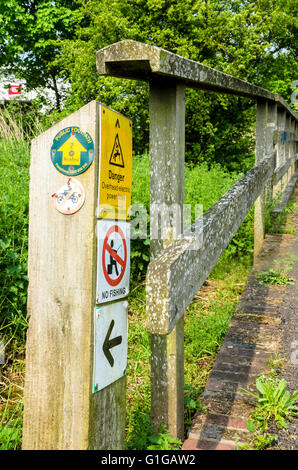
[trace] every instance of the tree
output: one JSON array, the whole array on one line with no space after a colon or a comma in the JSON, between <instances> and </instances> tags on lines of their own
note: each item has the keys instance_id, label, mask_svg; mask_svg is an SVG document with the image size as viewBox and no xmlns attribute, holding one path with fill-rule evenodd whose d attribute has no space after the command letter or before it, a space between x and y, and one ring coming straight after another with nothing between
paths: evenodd
<instances>
[{"instance_id":1,"label":"tree","mask_svg":"<svg viewBox=\"0 0 298 470\"><path fill-rule=\"evenodd\" d=\"M95 98L128 115L133 118L135 131L134 144L135 151L140 152L145 151L144 142L148 142L148 90L145 84L98 76L95 64L95 52L101 48L123 39L133 39L158 46L257 84L261 84L263 77L260 67L270 47L269 36L271 17L264 14L264 10L255 2L232 0L126 0L105 0L101 1L91 0L83 3L80 10L86 24L76 29L76 39L64 41L60 64L71 81L72 89L69 105L75 108ZM239 169L241 160L245 162L242 168L246 170L251 163L247 163L253 152L253 143L250 138L254 103L248 99L190 90L187 92L186 113L186 157L191 161L206 160L210 162L214 160L221 162L231 169Z\"/></svg>"},{"instance_id":2,"label":"tree","mask_svg":"<svg viewBox=\"0 0 298 470\"><path fill-rule=\"evenodd\" d=\"M26 78L32 88L38 84L50 84L56 93L58 108L61 102L56 82L58 75L70 81L71 89L66 100L66 110L70 112L95 98L134 119L134 148L137 153L147 149L149 121L148 112L148 85L141 82L98 76L95 61L96 51L112 43L125 39L132 39L161 47L281 94L289 101L292 92L291 83L298 79L297 52L297 0L63 0L20 0L0 0L4 7L0 16L0 35L4 40L0 50L3 54L0 63L13 67ZM189 161L218 161L232 170L246 170L252 163L254 143L251 137L254 120L254 101L238 97L188 90L186 104L186 156Z\"/></svg>"},{"instance_id":3,"label":"tree","mask_svg":"<svg viewBox=\"0 0 298 470\"><path fill-rule=\"evenodd\" d=\"M26 79L28 90L40 87L50 87L55 93L57 110L61 104L61 98L57 83L60 70L55 61L59 52L62 39L70 39L73 35L75 26L80 19L76 1L70 0L58 0L54 2L50 0L0 0L0 48L0 66L13 73L19 78Z\"/></svg>"}]
</instances>

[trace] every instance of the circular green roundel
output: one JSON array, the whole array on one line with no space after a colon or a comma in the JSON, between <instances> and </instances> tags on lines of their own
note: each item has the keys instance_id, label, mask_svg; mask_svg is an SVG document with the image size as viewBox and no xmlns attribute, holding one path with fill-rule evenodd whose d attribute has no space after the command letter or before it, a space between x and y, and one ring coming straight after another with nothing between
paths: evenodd
<instances>
[{"instance_id":1,"label":"circular green roundel","mask_svg":"<svg viewBox=\"0 0 298 470\"><path fill-rule=\"evenodd\" d=\"M71 176L77 175L85 171L92 163L94 156L94 144L91 136L87 132L83 132L79 127L72 126L63 129L54 137L53 144L51 148L51 159L56 169L63 174Z\"/></svg>"}]
</instances>

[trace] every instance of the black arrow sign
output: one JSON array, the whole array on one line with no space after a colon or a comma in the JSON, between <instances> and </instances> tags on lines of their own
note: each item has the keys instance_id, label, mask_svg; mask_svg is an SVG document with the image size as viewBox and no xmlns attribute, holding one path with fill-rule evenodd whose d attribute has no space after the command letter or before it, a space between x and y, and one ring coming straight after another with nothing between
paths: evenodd
<instances>
[{"instance_id":1,"label":"black arrow sign","mask_svg":"<svg viewBox=\"0 0 298 470\"><path fill-rule=\"evenodd\" d=\"M114 320L112 320L105 338L103 346L103 351L105 355L112 368L114 364L114 359L112 355L111 354L110 349L122 343L122 336L119 336L114 338L110 340L110 336L115 323Z\"/></svg>"}]
</instances>

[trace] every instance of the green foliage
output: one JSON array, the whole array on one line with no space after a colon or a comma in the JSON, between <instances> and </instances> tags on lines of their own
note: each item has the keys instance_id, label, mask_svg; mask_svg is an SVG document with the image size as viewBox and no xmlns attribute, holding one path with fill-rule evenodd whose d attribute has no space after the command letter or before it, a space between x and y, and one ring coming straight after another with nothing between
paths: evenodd
<instances>
[{"instance_id":1,"label":"green foliage","mask_svg":"<svg viewBox=\"0 0 298 470\"><path fill-rule=\"evenodd\" d=\"M0 450L18 450L21 448L22 426L22 418L23 406L20 400L11 412L6 405L4 411L1 416L0 421Z\"/></svg>"},{"instance_id":2,"label":"green foliage","mask_svg":"<svg viewBox=\"0 0 298 470\"><path fill-rule=\"evenodd\" d=\"M266 434L258 434L260 435L256 435L253 441L253 445L255 450L264 450L269 447L270 447L276 442L277 438L277 436L276 435Z\"/></svg>"},{"instance_id":3,"label":"green foliage","mask_svg":"<svg viewBox=\"0 0 298 470\"><path fill-rule=\"evenodd\" d=\"M0 66L4 67L6 73L11 71L19 77L26 79L28 90L46 86L55 91L57 108L60 108L61 97L57 87L57 81L60 70L55 61L56 56L60 54L61 41L72 37L75 25L82 19L77 9L77 2L72 0L57 0L53 2L49 0L1 0L0 19Z\"/></svg>"},{"instance_id":4,"label":"green foliage","mask_svg":"<svg viewBox=\"0 0 298 470\"><path fill-rule=\"evenodd\" d=\"M186 384L184 386L184 423L187 430L191 425L194 414L199 411L203 411L203 406L200 400L197 398L198 394L198 390L194 389L195 388L191 386Z\"/></svg>"},{"instance_id":5,"label":"green foliage","mask_svg":"<svg viewBox=\"0 0 298 470\"><path fill-rule=\"evenodd\" d=\"M196 165L192 164L186 165L185 170L185 204L190 204L192 207L192 222L195 214L194 210L196 204L202 204L204 212L217 202L220 197L223 196L241 177L243 175L235 172L231 173L219 164L213 164L210 166L205 162L201 163Z\"/></svg>"},{"instance_id":6,"label":"green foliage","mask_svg":"<svg viewBox=\"0 0 298 470\"><path fill-rule=\"evenodd\" d=\"M257 429L256 427L251 420L247 420L249 421L248 427L247 425L248 430L252 433L255 433L250 444L248 443L242 444L244 445L240 445L239 446L237 433L235 434L236 450L264 450L273 445L277 439L277 437L278 436L265 433L266 434L260 434L256 433Z\"/></svg>"},{"instance_id":7,"label":"green foliage","mask_svg":"<svg viewBox=\"0 0 298 470\"><path fill-rule=\"evenodd\" d=\"M278 374L280 374L287 360L285 357L281 357L279 353L274 353L268 360L267 365L268 370L269 368L269 374L268 372L269 377L275 378Z\"/></svg>"},{"instance_id":8,"label":"green foliage","mask_svg":"<svg viewBox=\"0 0 298 470\"><path fill-rule=\"evenodd\" d=\"M192 223L195 219L195 208L197 204L203 206L203 213L207 210L214 204L241 178L242 174L234 172L230 173L219 164L214 164L210 167L204 162L196 165L192 164L185 166L185 204L191 205L191 211ZM133 172L132 205L142 204L147 212L147 228L150 223L149 210L150 205L149 194L149 159L147 154L133 157ZM253 249L253 207L248 214L229 245L225 253L226 258L236 257L241 260L248 255L250 256ZM139 238L131 242L131 262L132 278L136 280L140 279L144 276L149 260L150 252L149 239ZM135 216L139 216L137 210Z\"/></svg>"},{"instance_id":9,"label":"green foliage","mask_svg":"<svg viewBox=\"0 0 298 470\"><path fill-rule=\"evenodd\" d=\"M281 284L279 285L288 284L294 284L294 279L289 278L287 272L290 271L297 260L297 256L290 253L286 254L281 260L274 260L273 262L277 269L271 268L267 271L258 273L256 277L260 284L274 284L272 285Z\"/></svg>"},{"instance_id":10,"label":"green foliage","mask_svg":"<svg viewBox=\"0 0 298 470\"><path fill-rule=\"evenodd\" d=\"M290 271L297 260L297 256L293 254L289 253L284 255L282 259L272 261L277 269L271 268L264 272L258 273L256 277L260 284L274 284L272 285L294 284L295 283L294 279L289 278L287 272Z\"/></svg>"},{"instance_id":11,"label":"green foliage","mask_svg":"<svg viewBox=\"0 0 298 470\"><path fill-rule=\"evenodd\" d=\"M0 110L0 137L18 142L24 140L28 141L43 131L43 126L41 121L42 117L39 105L36 101L29 104L20 102L16 100L8 103Z\"/></svg>"},{"instance_id":12,"label":"green foliage","mask_svg":"<svg viewBox=\"0 0 298 470\"><path fill-rule=\"evenodd\" d=\"M281 193L280 193L274 198L270 199L266 201L265 210L265 233L288 233L295 234L295 229L293 225L290 220L290 217L293 213L297 207L296 203L290 200L288 204L281 211L277 213L272 212L275 207L280 201Z\"/></svg>"},{"instance_id":13,"label":"green foliage","mask_svg":"<svg viewBox=\"0 0 298 470\"><path fill-rule=\"evenodd\" d=\"M149 444L148 436L152 434L150 419L150 365L150 336L145 327L146 306L145 297L145 288L143 284L139 284L132 288L129 295L129 324L128 347L127 378L127 409L128 409L126 425L126 448L129 450L137 450L146 449Z\"/></svg>"},{"instance_id":14,"label":"green foliage","mask_svg":"<svg viewBox=\"0 0 298 470\"><path fill-rule=\"evenodd\" d=\"M263 285L270 284L275 285L294 284L294 280L290 278L289 278L287 274L283 272L278 272L272 268L270 268L270 269L264 272L262 272L258 273L257 278L259 282L259 284Z\"/></svg>"},{"instance_id":15,"label":"green foliage","mask_svg":"<svg viewBox=\"0 0 298 470\"><path fill-rule=\"evenodd\" d=\"M268 425L274 422L280 428L288 428L287 421L291 421L293 417L298 417L297 407L298 397L298 389L291 395L287 389L287 382L283 379L276 378L277 369L279 371L285 359L275 354L270 360L268 366L271 370L269 376L262 374L257 378L256 383L257 394L254 394L242 388L241 390L256 399L255 408L246 424L248 431L253 435L247 444L239 446L237 434L235 436L236 446L237 450L264 450L273 446L277 441L278 437L267 433Z\"/></svg>"},{"instance_id":16,"label":"green foliage","mask_svg":"<svg viewBox=\"0 0 298 470\"><path fill-rule=\"evenodd\" d=\"M0 281L1 285L0 304L0 327L6 326L6 332L21 338L25 333L27 325L26 313L27 287L28 223L28 208L29 160L29 149L25 141L19 141L18 145L14 141L0 140L0 159L2 171L2 177L0 183Z\"/></svg>"},{"instance_id":17,"label":"green foliage","mask_svg":"<svg viewBox=\"0 0 298 470\"><path fill-rule=\"evenodd\" d=\"M280 17L280 7L278 2L268 1L258 3L250 1L246 2L210 0L205 2L173 0L169 1L140 0L123 2L119 0L107 0L82 2L79 12L85 20L76 29L75 37L62 41L62 54L55 59L57 64L71 81L72 91L68 98L68 105L77 108L94 98L134 118L134 145L136 153L142 153L148 149L148 87L142 83L98 76L95 63L95 51L115 42L128 38L156 45L238 77L262 85L277 58L272 56L272 44L277 47L278 42L292 26L287 18ZM254 141L252 134L254 115L254 103L244 98L226 96L187 89L186 102L186 161L217 161L231 170L246 171L251 166ZM297 77L285 63L285 68L291 72L285 78L289 87L289 80L293 80ZM274 68L274 79L281 77L279 71ZM281 50L276 55L284 57L285 53ZM293 56L292 50L288 55Z\"/></svg>"},{"instance_id":18,"label":"green foliage","mask_svg":"<svg viewBox=\"0 0 298 470\"><path fill-rule=\"evenodd\" d=\"M128 0L124 2L120 0L58 0L54 2L47 0L1 0L0 25L0 65L5 66L5 71L12 70L27 81L29 88L48 86L54 90L56 97L56 107L60 110L62 101L66 104L66 113L70 113L92 100L96 99L133 118L134 148L137 154L148 150L149 119L148 114L148 86L144 83L110 77L99 77L96 68L95 52L108 45L124 39L132 39L161 47L227 73L282 94L290 102L293 81L297 79L297 0L265 0L261 2L233 0L226 1L216 0L201 1L191 0ZM254 149L254 102L245 98L187 89L186 100L186 160L190 162L217 162L233 171L245 171L252 166L252 157ZM56 82L60 76L71 85L65 95ZM53 120L60 118L54 112Z\"/></svg>"},{"instance_id":19,"label":"green foliage","mask_svg":"<svg viewBox=\"0 0 298 470\"><path fill-rule=\"evenodd\" d=\"M288 426L286 420L290 420L294 417L298 417L297 409L298 389L291 395L287 389L287 382L283 379L268 377L263 374L256 379L256 386L258 393L254 394L246 390L242 389L245 393L257 399L256 407L252 414L253 421L260 430L262 432L266 431L270 420L274 420L279 428L287 428Z\"/></svg>"},{"instance_id":20,"label":"green foliage","mask_svg":"<svg viewBox=\"0 0 298 470\"><path fill-rule=\"evenodd\" d=\"M154 435L149 436L149 440L150 444L147 448L149 450L180 450L182 445L182 443L179 439L173 438L169 432L167 430L165 426L161 426L161 428L160 433L152 434Z\"/></svg>"},{"instance_id":21,"label":"green foliage","mask_svg":"<svg viewBox=\"0 0 298 470\"><path fill-rule=\"evenodd\" d=\"M266 0L261 2L232 0L223 2L219 0L197 1L140 0L123 2L119 0L91 0L87 2L78 2L78 13L84 20L77 24L73 37L61 41L62 51L56 58L56 64L70 80L72 89L67 101L68 109L76 109L94 98L133 118L134 126L134 146L136 154L148 150L148 87L142 83L109 77L99 77L96 70L95 52L109 44L125 39L132 39L161 47L258 85L272 87L289 101L292 81L297 78L296 41L297 22L292 14L296 7L293 0L289 4L284 0ZM226 96L194 90L186 90L186 160L190 162L219 162L230 170L245 171L252 166L252 157L254 149L254 101L233 96Z\"/></svg>"},{"instance_id":22,"label":"green foliage","mask_svg":"<svg viewBox=\"0 0 298 470\"><path fill-rule=\"evenodd\" d=\"M132 204L135 208L134 214L132 214L132 220L139 218L140 212L137 205L141 205L140 211L146 210L146 214L144 214L144 218L147 223L147 227L149 227L150 220L149 213L150 204L149 191L149 156L145 154L141 156L133 156L133 171L132 200ZM132 281L138 281L143 277L150 259L150 242L148 238L145 239L141 238L137 238L131 241L131 261ZM140 228L138 224L136 224L135 231L139 230ZM145 235L147 236L147 230Z\"/></svg>"},{"instance_id":23,"label":"green foliage","mask_svg":"<svg viewBox=\"0 0 298 470\"><path fill-rule=\"evenodd\" d=\"M233 172L229 172L219 164L213 164L209 167L205 161L203 163L195 165L191 164L186 166L185 173L185 203L191 205L192 211L192 221L195 221L195 208L196 204L202 204L204 213L207 210L221 198L243 175L242 173ZM253 249L253 218L254 210L252 207L230 243L225 253L225 258L234 257L241 259L250 254Z\"/></svg>"},{"instance_id":24,"label":"green foliage","mask_svg":"<svg viewBox=\"0 0 298 470\"><path fill-rule=\"evenodd\" d=\"M185 348L186 346L185 358L193 357L198 359L207 355L211 356L216 353L224 337L229 325L232 314L234 312L235 306L234 302L221 303L216 299L210 302L209 308L212 313L211 316L204 312L198 317L197 312L198 305L192 305L187 309L185 314L189 320L187 325L185 327Z\"/></svg>"},{"instance_id":25,"label":"green foliage","mask_svg":"<svg viewBox=\"0 0 298 470\"><path fill-rule=\"evenodd\" d=\"M253 420L252 419L248 419L246 425L247 428L249 432L255 432L257 428L256 429L256 425L255 425Z\"/></svg>"}]
</instances>

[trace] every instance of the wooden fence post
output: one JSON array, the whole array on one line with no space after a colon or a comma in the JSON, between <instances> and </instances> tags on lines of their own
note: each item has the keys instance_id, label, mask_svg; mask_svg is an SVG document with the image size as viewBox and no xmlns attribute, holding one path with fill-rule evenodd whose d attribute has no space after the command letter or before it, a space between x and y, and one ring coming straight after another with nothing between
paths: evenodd
<instances>
[{"instance_id":1,"label":"wooden fence post","mask_svg":"<svg viewBox=\"0 0 298 470\"><path fill-rule=\"evenodd\" d=\"M92 393L94 338L94 312L96 301L96 207L98 196L98 175L99 103L93 101L37 137L32 143L30 177L29 265L29 293L28 301L29 323L26 351L26 369L24 407L23 449L45 450L60 449L123 449L125 422L125 376L97 393ZM79 211L71 215L65 215L56 210L52 196L70 178L56 170L50 158L53 141L58 132L72 127L90 135L94 143L94 161L87 170L75 177L85 189L85 202Z\"/></svg>"},{"instance_id":2,"label":"wooden fence post","mask_svg":"<svg viewBox=\"0 0 298 470\"><path fill-rule=\"evenodd\" d=\"M294 143L294 154L297 154L298 152L298 122L296 121L294 126L294 130L296 137L296 139ZM298 167L298 160L296 160L296 162L294 164L294 170L295 172Z\"/></svg>"},{"instance_id":3,"label":"wooden fence post","mask_svg":"<svg viewBox=\"0 0 298 470\"><path fill-rule=\"evenodd\" d=\"M266 153L269 154L277 147L274 138L276 132L277 126L277 103L268 102L267 128L266 143ZM273 184L274 177L272 177L267 185L267 196L270 201L273 197L274 189L274 182Z\"/></svg>"},{"instance_id":4,"label":"wooden fence post","mask_svg":"<svg viewBox=\"0 0 298 470\"><path fill-rule=\"evenodd\" d=\"M281 131L284 127L284 120L285 114L283 109L282 109L277 108L277 119L276 140L276 168L278 168L282 165L283 161L283 152L284 148L283 144L280 139ZM274 186L273 189L273 197L277 197L280 193L282 189L282 179L281 177Z\"/></svg>"},{"instance_id":5,"label":"wooden fence post","mask_svg":"<svg viewBox=\"0 0 298 470\"><path fill-rule=\"evenodd\" d=\"M180 209L180 214L183 214L184 190L184 156L185 134L185 87L177 83L168 83L157 82L150 85L150 206L151 227L158 225L158 218L164 216L157 210L164 205L168 208L176 204ZM174 437L183 438L184 426L184 324L183 317L169 335L151 335L151 418L154 429L160 431L160 425L165 425ZM158 237L151 240L151 259L157 256L167 245L170 239L163 241L161 232ZM181 220L181 231L183 222L183 215Z\"/></svg>"},{"instance_id":6,"label":"wooden fence post","mask_svg":"<svg viewBox=\"0 0 298 470\"><path fill-rule=\"evenodd\" d=\"M263 159L266 153L267 141L267 133L268 111L268 101L259 100L257 101L256 116L256 139L255 162L256 166ZM254 206L255 210L254 217L254 258L256 258L262 246L265 234L265 187L260 196L256 200Z\"/></svg>"},{"instance_id":7,"label":"wooden fence post","mask_svg":"<svg viewBox=\"0 0 298 470\"><path fill-rule=\"evenodd\" d=\"M286 128L286 111L283 111L280 116L280 136L279 140L280 154L280 164L282 164L286 162L286 157L285 159L286 153L286 146L284 140L282 136ZM287 183L287 178L286 174L284 174L281 179L280 192L282 192L285 187Z\"/></svg>"},{"instance_id":8,"label":"wooden fence post","mask_svg":"<svg viewBox=\"0 0 298 470\"><path fill-rule=\"evenodd\" d=\"M290 124L290 115L287 113L286 112L285 121L284 137L285 143L284 142L285 148L285 163L287 163L290 157L290 144L289 140ZM285 182L284 186L286 187L289 181L290 177L290 169L288 168L285 174Z\"/></svg>"}]
</instances>

